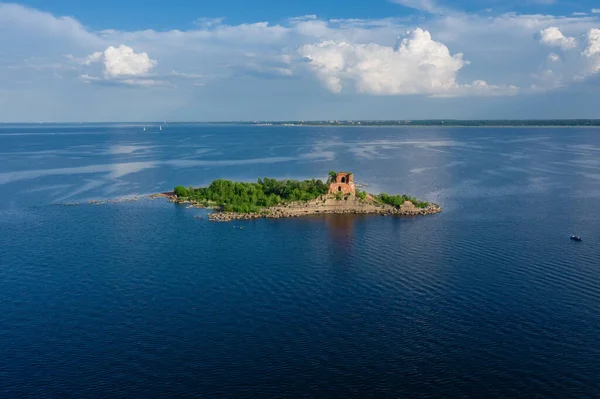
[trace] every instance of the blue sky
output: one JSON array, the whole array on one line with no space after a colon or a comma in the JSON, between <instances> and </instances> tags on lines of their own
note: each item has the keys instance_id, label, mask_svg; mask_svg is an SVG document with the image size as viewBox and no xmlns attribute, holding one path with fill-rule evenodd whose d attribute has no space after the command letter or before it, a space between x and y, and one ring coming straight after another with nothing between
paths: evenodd
<instances>
[{"instance_id":1,"label":"blue sky","mask_svg":"<svg viewBox=\"0 0 600 399\"><path fill-rule=\"evenodd\" d=\"M100 2L30 0L18 3L0 3L0 121L86 121L340 119L505 118L600 118L597 104L600 98L600 6L590 1L533 0L510 3L505 1L367 0L307 0L300 2L231 0L209 1L107 0Z\"/></svg>"},{"instance_id":2,"label":"blue sky","mask_svg":"<svg viewBox=\"0 0 600 399\"><path fill-rule=\"evenodd\" d=\"M406 16L414 13L414 9L402 6L386 0L308 0L298 1L264 0L257 1L247 0L176 0L168 2L164 0L114 0L92 1L70 0L30 0L19 3L28 6L60 15L74 16L84 24L95 29L179 29L193 27L193 19L200 17L226 17L227 22L234 24L256 21L281 21L293 16L313 14L325 19L346 18L381 18ZM576 1L542 0L518 1L510 2L499 0L478 0L474 1L455 1L445 3L455 9L470 12L491 8L499 12L548 13L559 15L567 15L573 12L589 12L594 6L600 7L591 0Z\"/></svg>"},{"instance_id":3,"label":"blue sky","mask_svg":"<svg viewBox=\"0 0 600 399\"><path fill-rule=\"evenodd\" d=\"M386 1L377 2L367 1L348 1L334 0L330 1L306 0L297 2L276 0L247 1L241 0L183 0L167 2L163 0L130 0L126 1L112 0L85 2L78 0L67 0L50 2L46 0L32 0L21 3L33 7L62 15L73 15L85 24L96 29L114 28L119 29L145 29L149 27L156 29L177 29L193 27L193 19L200 17L226 17L228 22L234 24L256 21L280 21L296 15L317 14L324 18L379 18L407 14L404 9ZM113 11L119 9L119 14Z\"/></svg>"}]
</instances>

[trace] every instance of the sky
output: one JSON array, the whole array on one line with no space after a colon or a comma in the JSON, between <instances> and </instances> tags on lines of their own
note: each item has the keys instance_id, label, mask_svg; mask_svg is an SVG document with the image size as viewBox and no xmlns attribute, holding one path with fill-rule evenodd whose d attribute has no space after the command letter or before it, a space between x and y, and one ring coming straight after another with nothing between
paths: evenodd
<instances>
[{"instance_id":1,"label":"sky","mask_svg":"<svg viewBox=\"0 0 600 399\"><path fill-rule=\"evenodd\" d=\"M422 0L305 0L301 2L274 0L170 0L109 0L83 2L79 0L29 0L18 3L0 3L0 122L213 121L372 119L499 119L600 118L600 4L587 0L454 1Z\"/></svg>"}]
</instances>

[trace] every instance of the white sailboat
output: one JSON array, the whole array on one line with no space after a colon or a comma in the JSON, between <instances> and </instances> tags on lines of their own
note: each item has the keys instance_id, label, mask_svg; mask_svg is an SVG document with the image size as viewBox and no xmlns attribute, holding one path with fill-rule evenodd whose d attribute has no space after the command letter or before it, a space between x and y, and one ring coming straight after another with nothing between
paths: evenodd
<instances>
[{"instance_id":1,"label":"white sailboat","mask_svg":"<svg viewBox=\"0 0 600 399\"><path fill-rule=\"evenodd\" d=\"M159 130L162 131L162 126L159 126Z\"/></svg>"},{"instance_id":2,"label":"white sailboat","mask_svg":"<svg viewBox=\"0 0 600 399\"><path fill-rule=\"evenodd\" d=\"M143 131L146 131L146 129L147 128L143 127Z\"/></svg>"}]
</instances>

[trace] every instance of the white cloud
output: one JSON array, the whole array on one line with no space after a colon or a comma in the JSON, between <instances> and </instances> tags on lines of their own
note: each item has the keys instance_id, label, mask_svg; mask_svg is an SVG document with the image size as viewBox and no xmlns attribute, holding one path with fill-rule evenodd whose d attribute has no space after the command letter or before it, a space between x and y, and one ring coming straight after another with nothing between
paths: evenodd
<instances>
[{"instance_id":1,"label":"white cloud","mask_svg":"<svg viewBox=\"0 0 600 399\"><path fill-rule=\"evenodd\" d=\"M103 52L94 52L80 62L83 66L89 66L98 63L103 63L103 76L105 81L112 81L128 85L151 86L163 84L159 81L145 78L157 64L157 61L150 59L147 53L137 53L130 47L123 45L117 47L110 46ZM102 79L88 74L85 74L80 77L87 82L102 81Z\"/></svg>"},{"instance_id":2,"label":"white cloud","mask_svg":"<svg viewBox=\"0 0 600 399\"><path fill-rule=\"evenodd\" d=\"M103 61L104 65L104 73L107 78L117 78L129 76L145 76L156 66L157 62L150 59L147 53L136 53L132 48L122 45L117 48L110 46L102 53L97 52L90 55L87 59L88 64L91 63Z\"/></svg>"},{"instance_id":3,"label":"white cloud","mask_svg":"<svg viewBox=\"0 0 600 399\"><path fill-rule=\"evenodd\" d=\"M76 45L88 42L97 42L94 34L86 30L78 21L71 17L56 17L49 13L40 11L35 9L12 3L0 3L0 30L5 31L9 29L14 33L22 34L22 36L17 38L13 37L5 37L8 39L23 41L27 41L35 45L33 38L41 41L34 47L42 49L55 48L48 39L68 41Z\"/></svg>"},{"instance_id":4,"label":"white cloud","mask_svg":"<svg viewBox=\"0 0 600 399\"><path fill-rule=\"evenodd\" d=\"M416 29L402 39L397 49L377 44L353 44L345 42L326 41L316 44L303 46L300 51L308 61L311 68L330 91L339 93L348 81L354 83L358 92L374 94L405 94L434 93L458 87L455 74L465 65L461 54L451 55L446 46L433 40L429 32Z\"/></svg>"},{"instance_id":5,"label":"white cloud","mask_svg":"<svg viewBox=\"0 0 600 399\"><path fill-rule=\"evenodd\" d=\"M290 21L293 25L296 32L301 35L309 37L313 37L317 38L324 37L330 37L334 33L330 27L328 22L326 21L310 19L300 20L294 19Z\"/></svg>"},{"instance_id":6,"label":"white cloud","mask_svg":"<svg viewBox=\"0 0 600 399\"><path fill-rule=\"evenodd\" d=\"M600 8L593 8L592 10L591 8L591 13L596 14L600 13Z\"/></svg>"},{"instance_id":7,"label":"white cloud","mask_svg":"<svg viewBox=\"0 0 600 399\"><path fill-rule=\"evenodd\" d=\"M490 90L495 90L499 86L488 86L486 82L479 80L470 85L459 85L456 79L458 71L467 64L461 53L453 55L444 44L434 41L428 31L418 28L407 33L398 44L396 48L374 44L352 44L347 42L325 41L315 44L303 46L300 50L301 55L307 60L310 68L330 92L339 93L349 83L353 84L357 92L378 95L426 94L465 94L470 91L479 93Z\"/></svg>"},{"instance_id":8,"label":"white cloud","mask_svg":"<svg viewBox=\"0 0 600 399\"><path fill-rule=\"evenodd\" d=\"M547 28L540 31L541 38L540 41L545 44L549 46L559 47L563 50L573 49L578 45L574 37L567 37L563 35L559 28L555 26L552 26Z\"/></svg>"},{"instance_id":9,"label":"white cloud","mask_svg":"<svg viewBox=\"0 0 600 399\"><path fill-rule=\"evenodd\" d=\"M562 58L558 54L550 53L547 57L547 64L531 76L540 83L535 85L536 90L548 90L566 86L567 85L585 81L600 71L600 29L594 28L590 28L584 36L586 42L577 54Z\"/></svg>"},{"instance_id":10,"label":"white cloud","mask_svg":"<svg viewBox=\"0 0 600 399\"><path fill-rule=\"evenodd\" d=\"M587 34L587 46L581 54L588 58L589 62L588 70L590 74L595 74L600 72L600 29L590 29Z\"/></svg>"},{"instance_id":11,"label":"white cloud","mask_svg":"<svg viewBox=\"0 0 600 399\"><path fill-rule=\"evenodd\" d=\"M587 57L592 57L600 54L600 29L589 29L587 36L588 44L586 48L583 53Z\"/></svg>"}]
</instances>

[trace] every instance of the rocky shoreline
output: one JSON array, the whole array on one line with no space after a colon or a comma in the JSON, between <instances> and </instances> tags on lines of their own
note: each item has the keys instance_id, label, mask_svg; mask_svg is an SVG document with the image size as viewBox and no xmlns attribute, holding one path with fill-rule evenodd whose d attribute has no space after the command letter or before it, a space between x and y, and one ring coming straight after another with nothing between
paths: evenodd
<instances>
[{"instance_id":1,"label":"rocky shoreline","mask_svg":"<svg viewBox=\"0 0 600 399\"><path fill-rule=\"evenodd\" d=\"M417 208L408 200L399 208L377 202L371 197L366 200L362 200L354 196L347 196L340 200L330 195L325 195L315 200L304 202L295 202L268 208L259 213L245 213L223 212L216 207L213 213L208 215L208 220L212 222L229 222L237 220L249 220L265 218L273 219L294 218L313 215L334 214L353 214L391 216L407 216L430 215L442 212L441 206L431 203L427 208ZM178 199L175 195L166 193L159 196L167 197L170 202L185 205L189 208L212 208L193 201Z\"/></svg>"},{"instance_id":2,"label":"rocky shoreline","mask_svg":"<svg viewBox=\"0 0 600 399\"><path fill-rule=\"evenodd\" d=\"M303 202L293 202L267 208L259 213L246 213L224 212L217 206L206 205L193 200L179 198L172 192L167 192L152 195L147 198L151 199L166 198L169 202L185 206L186 208L207 209L214 210L205 217L212 222L229 222L237 220L251 220L265 218L271 219L294 218L315 215L337 214L342 215L370 215L393 216L411 216L432 215L442 212L442 208L436 204L431 203L425 208L417 208L408 200L399 208L376 201L374 197L370 196L362 200L355 196L348 195L340 199L332 195L323 195L315 200ZM126 202L134 202L142 198L140 197L116 199L114 200L91 200L86 203L90 205L116 204ZM56 205L73 206L78 206L80 203L66 203ZM195 216L196 219L206 219L201 216Z\"/></svg>"},{"instance_id":3,"label":"rocky shoreline","mask_svg":"<svg viewBox=\"0 0 600 399\"><path fill-rule=\"evenodd\" d=\"M287 212L278 210L272 211L269 210L264 213L256 213L244 214L228 212L215 212L208 215L208 219L213 222L230 222L236 220L249 220L265 218L275 219L286 218L295 218L313 215L338 214L370 215L393 216L406 216L429 215L435 214L441 212L441 208L436 205L432 205L431 207L419 210L418 212L408 212L397 209L383 209L379 211L367 211L358 209L354 210L326 210L324 211L308 209L302 212L301 211Z\"/></svg>"},{"instance_id":4,"label":"rocky shoreline","mask_svg":"<svg viewBox=\"0 0 600 399\"><path fill-rule=\"evenodd\" d=\"M137 196L129 198L110 199L104 200L91 200L87 201L87 205L94 205L98 206L110 204L118 204L128 202L136 202L144 198L148 198L152 200L159 197L165 197L167 196L162 194L153 195L148 197L139 197ZM83 205L86 203L73 202L75 203L55 203L52 205L69 206L76 206Z\"/></svg>"}]
</instances>

